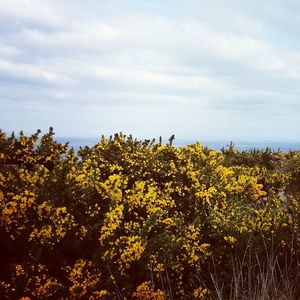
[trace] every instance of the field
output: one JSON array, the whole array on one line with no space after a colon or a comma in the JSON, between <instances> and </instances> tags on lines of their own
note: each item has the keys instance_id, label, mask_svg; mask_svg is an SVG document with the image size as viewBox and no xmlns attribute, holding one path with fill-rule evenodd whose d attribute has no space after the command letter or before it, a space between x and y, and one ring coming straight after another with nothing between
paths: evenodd
<instances>
[{"instance_id":1,"label":"field","mask_svg":"<svg viewBox=\"0 0 300 300\"><path fill-rule=\"evenodd\" d=\"M294 150L284 153L266 148L262 150L237 151L232 144L218 152L212 150L197 143L183 147L173 147L173 136L166 145L160 139L140 141L120 133L108 138L103 137L95 146L82 148L76 154L72 149L55 141L53 129L42 136L39 131L32 135L8 136L0 130L0 241L1 245L0 299L205 299L299 299L300 219L300 154Z\"/></svg>"}]
</instances>

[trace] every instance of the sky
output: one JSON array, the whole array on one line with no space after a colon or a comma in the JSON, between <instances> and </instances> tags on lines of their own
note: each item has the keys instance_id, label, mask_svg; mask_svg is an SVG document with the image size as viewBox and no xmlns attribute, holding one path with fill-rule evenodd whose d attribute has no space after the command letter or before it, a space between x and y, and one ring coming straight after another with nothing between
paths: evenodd
<instances>
[{"instance_id":1,"label":"sky","mask_svg":"<svg viewBox=\"0 0 300 300\"><path fill-rule=\"evenodd\" d=\"M0 0L0 128L8 133L22 130L30 134L41 128L44 133L51 125L59 137L93 137L121 132L143 138L169 137L173 134L180 139L215 140L269 140L300 141L300 2L295 0L234 0L85 0Z\"/></svg>"}]
</instances>

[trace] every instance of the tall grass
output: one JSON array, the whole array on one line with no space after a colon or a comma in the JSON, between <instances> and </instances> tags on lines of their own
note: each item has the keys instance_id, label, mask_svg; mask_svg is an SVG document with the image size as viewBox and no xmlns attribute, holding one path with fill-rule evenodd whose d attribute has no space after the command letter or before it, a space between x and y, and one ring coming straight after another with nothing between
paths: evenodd
<instances>
[{"instance_id":1,"label":"tall grass","mask_svg":"<svg viewBox=\"0 0 300 300\"><path fill-rule=\"evenodd\" d=\"M269 250L264 242L265 255L259 255L257 251L254 251L250 240L242 257L231 257L231 273L232 275L231 282L223 282L218 275L215 266L210 274L210 282L203 279L200 273L195 277L198 279L199 285L208 288L210 292L206 299L231 300L287 300L300 300L300 287L299 258L292 255L287 255L283 258L278 255L273 247ZM211 264L214 266L214 260Z\"/></svg>"}]
</instances>

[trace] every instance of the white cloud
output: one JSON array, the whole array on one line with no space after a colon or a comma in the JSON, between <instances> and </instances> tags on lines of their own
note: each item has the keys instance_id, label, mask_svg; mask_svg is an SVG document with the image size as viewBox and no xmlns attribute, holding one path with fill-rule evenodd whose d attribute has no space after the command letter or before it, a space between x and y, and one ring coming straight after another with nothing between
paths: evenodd
<instances>
[{"instance_id":1,"label":"white cloud","mask_svg":"<svg viewBox=\"0 0 300 300\"><path fill-rule=\"evenodd\" d=\"M41 67L33 65L19 63L15 63L5 60L0 60L0 79L15 80L21 80L25 82L34 80L33 81L37 83L41 83L45 82L46 83L55 84L59 85L66 84L72 81L70 78L61 74L51 72Z\"/></svg>"},{"instance_id":2,"label":"white cloud","mask_svg":"<svg viewBox=\"0 0 300 300\"><path fill-rule=\"evenodd\" d=\"M190 0L170 2L117 0L105 1L29 0L20 1L0 1L0 24L7 23L0 30L0 80L7 86L0 89L0 99L6 99L0 116L19 111L18 126L29 124L22 117L22 107L11 103L21 102L35 107L44 114L53 106L62 110L61 116L53 119L53 126L61 128L64 134L78 135L79 118L86 121L85 130L95 134L100 126L112 132L122 127L131 132L160 135L159 130L195 136L204 131L207 136L251 136L281 138L275 134L284 132L278 128L285 128L291 138L296 138L297 131L288 127L296 124L300 127L300 121L291 122L290 118L295 118L295 112L300 110L299 93L300 59L299 44L295 38L295 26L299 21L295 12L300 9L293 1L266 1L262 3L255 1L210 1L206 3ZM33 124L50 122L51 118L45 116L41 119L34 115L29 122ZM11 129L16 125L5 119L4 127ZM277 120L274 125L264 119ZM97 115L107 115L102 121ZM279 19L278 11L286 17ZM266 129L257 131L259 125ZM282 26L279 32L278 25L279 20ZM144 124L145 116L148 123Z\"/></svg>"},{"instance_id":3,"label":"white cloud","mask_svg":"<svg viewBox=\"0 0 300 300\"><path fill-rule=\"evenodd\" d=\"M0 58L3 57L12 57L16 56L19 52L19 50L18 49L14 47L8 46L5 45L0 43Z\"/></svg>"},{"instance_id":4,"label":"white cloud","mask_svg":"<svg viewBox=\"0 0 300 300\"><path fill-rule=\"evenodd\" d=\"M1 20L0 24L5 22L9 20L14 24L23 26L23 22L27 22L34 23L41 25L56 26L63 23L63 19L51 4L51 1L41 0L8 0L10 1L0 0L0 18Z\"/></svg>"}]
</instances>

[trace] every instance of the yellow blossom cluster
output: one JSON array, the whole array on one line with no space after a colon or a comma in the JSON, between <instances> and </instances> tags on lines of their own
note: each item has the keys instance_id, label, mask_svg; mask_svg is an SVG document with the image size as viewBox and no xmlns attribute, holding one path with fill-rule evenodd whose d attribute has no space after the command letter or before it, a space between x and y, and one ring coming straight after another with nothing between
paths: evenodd
<instances>
[{"instance_id":1,"label":"yellow blossom cluster","mask_svg":"<svg viewBox=\"0 0 300 300\"><path fill-rule=\"evenodd\" d=\"M300 256L300 154L296 152L283 153L267 150L237 151L232 145L217 152L197 143L183 147L173 147L171 138L168 144L153 140L140 141L120 133L108 138L103 136L97 144L91 147L80 148L77 152L55 141L53 129L41 137L39 131L31 136L25 136L22 131L17 137L13 134L9 137L0 130L0 239L1 243L0 298L7 299L211 299L213 285L210 275L213 269L227 284L234 272L230 267L232 257L242 258L250 242L256 254L264 258L266 248L278 254L278 265L288 258L292 263ZM290 263L294 268L294 275L298 270L296 264Z\"/></svg>"}]
</instances>

